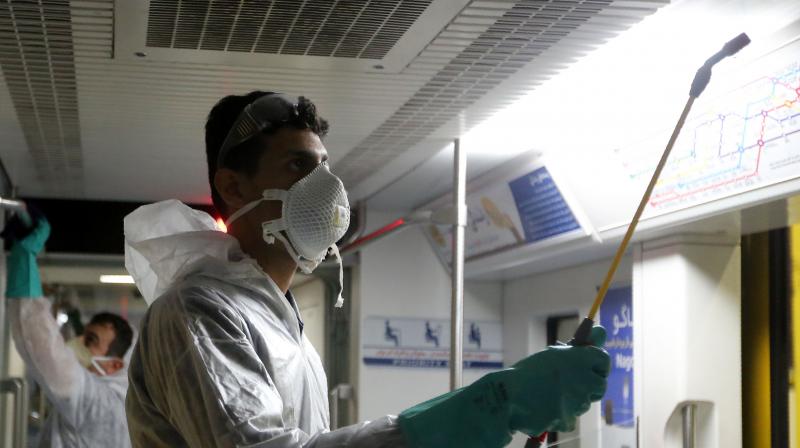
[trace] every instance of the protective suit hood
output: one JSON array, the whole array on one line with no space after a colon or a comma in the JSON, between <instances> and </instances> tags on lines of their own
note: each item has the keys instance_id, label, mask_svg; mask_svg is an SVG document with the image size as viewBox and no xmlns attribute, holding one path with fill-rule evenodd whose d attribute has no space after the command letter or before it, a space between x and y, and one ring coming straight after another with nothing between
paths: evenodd
<instances>
[{"instance_id":1,"label":"protective suit hood","mask_svg":"<svg viewBox=\"0 0 800 448\"><path fill-rule=\"evenodd\" d=\"M140 339L132 359L126 413L134 446L165 447L259 446L265 448L331 448L335 447L370 448L404 447L403 436L393 417L387 417L329 432L328 384L320 358L303 331L298 307L291 295L283 292L253 259L244 254L235 238L217 230L211 217L175 201L167 201L141 207L125 218L126 265L150 306L142 321Z\"/></svg>"},{"instance_id":2,"label":"protective suit hood","mask_svg":"<svg viewBox=\"0 0 800 448\"><path fill-rule=\"evenodd\" d=\"M176 200L167 200L140 207L125 217L124 222L126 268L149 306L175 283L186 275L200 271L214 277L234 280L265 275L254 260L243 253L236 239L218 229L213 218L206 213L191 208Z\"/></svg>"}]
</instances>

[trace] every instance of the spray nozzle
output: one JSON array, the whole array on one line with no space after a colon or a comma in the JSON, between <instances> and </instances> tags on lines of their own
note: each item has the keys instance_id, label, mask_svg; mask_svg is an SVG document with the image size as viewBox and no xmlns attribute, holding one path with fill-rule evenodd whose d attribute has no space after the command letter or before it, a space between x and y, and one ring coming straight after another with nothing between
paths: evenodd
<instances>
[{"instance_id":1,"label":"spray nozzle","mask_svg":"<svg viewBox=\"0 0 800 448\"><path fill-rule=\"evenodd\" d=\"M736 53L751 42L750 38L745 33L741 33L733 39L724 44L723 48L707 60L697 71L691 86L689 95L693 98L699 97L710 81L712 67L721 60Z\"/></svg>"},{"instance_id":2,"label":"spray nozzle","mask_svg":"<svg viewBox=\"0 0 800 448\"><path fill-rule=\"evenodd\" d=\"M732 56L746 46L751 42L750 38L745 33L741 33L733 39L729 41L724 45L722 49L718 54L723 54L723 58L724 57Z\"/></svg>"}]
</instances>

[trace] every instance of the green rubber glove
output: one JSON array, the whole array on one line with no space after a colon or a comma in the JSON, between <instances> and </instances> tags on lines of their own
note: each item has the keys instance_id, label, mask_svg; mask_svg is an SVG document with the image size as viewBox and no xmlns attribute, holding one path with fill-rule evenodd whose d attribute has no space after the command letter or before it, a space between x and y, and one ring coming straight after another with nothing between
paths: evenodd
<instances>
[{"instance_id":1,"label":"green rubber glove","mask_svg":"<svg viewBox=\"0 0 800 448\"><path fill-rule=\"evenodd\" d=\"M50 226L46 219L40 217L31 233L22 239L13 243L7 259L7 285L6 298L37 298L43 296L39 271L36 256L43 248L50 234Z\"/></svg>"},{"instance_id":2,"label":"green rubber glove","mask_svg":"<svg viewBox=\"0 0 800 448\"><path fill-rule=\"evenodd\" d=\"M592 402L602 399L606 389L606 380L610 370L610 357L601 347L605 344L605 330L599 326L593 328L591 336L592 346L554 346L523 359L510 368L488 374L469 386L440 396L408 409L399 415L399 424L411 448L422 448L452 446L462 448L497 448L507 446L514 432L519 431L535 436L546 431L569 431L573 429L578 416L588 411Z\"/></svg>"}]
</instances>

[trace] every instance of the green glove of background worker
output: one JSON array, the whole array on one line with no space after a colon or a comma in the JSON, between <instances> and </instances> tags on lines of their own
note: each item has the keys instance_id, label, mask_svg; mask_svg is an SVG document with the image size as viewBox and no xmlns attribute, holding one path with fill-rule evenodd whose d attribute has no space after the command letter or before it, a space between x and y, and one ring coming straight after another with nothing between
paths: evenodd
<instances>
[{"instance_id":1,"label":"green glove of background worker","mask_svg":"<svg viewBox=\"0 0 800 448\"><path fill-rule=\"evenodd\" d=\"M497 448L507 446L516 430L535 437L546 431L568 432L574 429L577 417L589 410L591 403L603 397L610 368L610 357L601 347L605 344L606 334L602 327L597 326L592 329L591 346L554 346L521 360L511 368L488 374L471 385L440 396L406 410L399 415L399 424L412 448L436 448L449 446L463 448Z\"/></svg>"},{"instance_id":2,"label":"green glove of background worker","mask_svg":"<svg viewBox=\"0 0 800 448\"><path fill-rule=\"evenodd\" d=\"M50 225L43 216L35 220L32 231L22 238L13 242L7 260L7 285L6 298L37 298L43 296L41 281L36 256L42 251L50 233Z\"/></svg>"}]
</instances>

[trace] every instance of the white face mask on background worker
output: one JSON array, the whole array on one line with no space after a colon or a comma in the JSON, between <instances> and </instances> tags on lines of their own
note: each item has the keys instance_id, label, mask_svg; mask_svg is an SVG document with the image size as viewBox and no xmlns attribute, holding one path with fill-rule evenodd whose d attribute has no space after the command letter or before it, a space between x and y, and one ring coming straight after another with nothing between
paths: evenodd
<instances>
[{"instance_id":1,"label":"white face mask on background worker","mask_svg":"<svg viewBox=\"0 0 800 448\"><path fill-rule=\"evenodd\" d=\"M66 342L67 347L69 347L74 353L79 362L83 367L88 368L92 363L92 354L86 346L85 346L83 338L79 336L72 338Z\"/></svg>"},{"instance_id":2,"label":"white face mask on background worker","mask_svg":"<svg viewBox=\"0 0 800 448\"><path fill-rule=\"evenodd\" d=\"M80 365L87 369L91 372L101 376L105 376L118 370L123 366L124 361L116 357L96 354L102 353L102 349L98 347L89 348L90 344L95 346L99 345L99 336L94 333L91 329L87 329L85 335L72 338L66 342L66 346L72 350L76 357ZM87 343L87 335L89 340Z\"/></svg>"}]
</instances>

